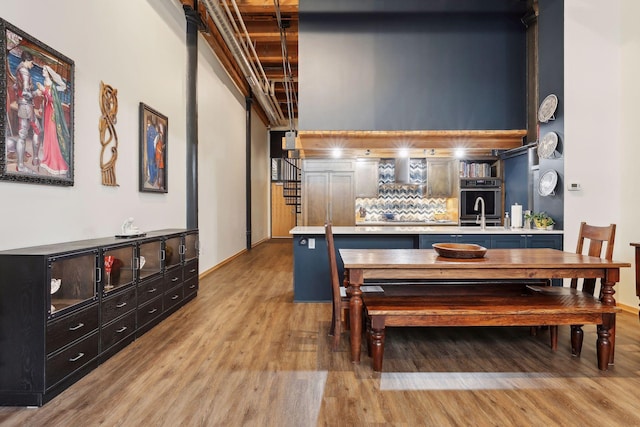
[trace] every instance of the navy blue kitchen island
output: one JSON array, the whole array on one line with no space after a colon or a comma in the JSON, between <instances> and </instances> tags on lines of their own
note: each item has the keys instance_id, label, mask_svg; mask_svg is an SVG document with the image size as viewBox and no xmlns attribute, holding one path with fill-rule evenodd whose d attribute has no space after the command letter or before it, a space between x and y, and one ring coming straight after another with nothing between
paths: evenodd
<instances>
[{"instance_id":1,"label":"navy blue kitchen island","mask_svg":"<svg viewBox=\"0 0 640 427\"><path fill-rule=\"evenodd\" d=\"M436 226L334 226L333 231L336 250L344 248L357 249L393 248L406 249L431 249L433 243L445 242L478 244L487 248L546 248L563 249L563 234L562 230L508 229L501 227L488 227L484 230L477 227ZM294 273L294 302L327 302L331 300L329 264L323 226L300 226L292 229ZM339 273L342 280L343 270L342 260L337 256Z\"/></svg>"}]
</instances>

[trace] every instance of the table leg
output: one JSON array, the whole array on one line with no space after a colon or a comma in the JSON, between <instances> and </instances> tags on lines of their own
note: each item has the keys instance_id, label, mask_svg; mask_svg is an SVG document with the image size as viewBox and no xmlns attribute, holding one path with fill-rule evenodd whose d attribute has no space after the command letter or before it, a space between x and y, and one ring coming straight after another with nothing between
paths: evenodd
<instances>
[{"instance_id":1,"label":"table leg","mask_svg":"<svg viewBox=\"0 0 640 427\"><path fill-rule=\"evenodd\" d=\"M384 351L385 332L384 319L377 318L372 320L371 345L371 353L373 365L373 370L377 372L382 372L382 366Z\"/></svg>"},{"instance_id":2,"label":"table leg","mask_svg":"<svg viewBox=\"0 0 640 427\"><path fill-rule=\"evenodd\" d=\"M356 269L351 269L349 272L349 282L348 295L350 295L350 321L351 327L350 332L351 358L353 363L360 363L361 347L362 323L362 312L363 304L361 296L363 291L360 288L363 282L363 274L362 270Z\"/></svg>"}]
</instances>

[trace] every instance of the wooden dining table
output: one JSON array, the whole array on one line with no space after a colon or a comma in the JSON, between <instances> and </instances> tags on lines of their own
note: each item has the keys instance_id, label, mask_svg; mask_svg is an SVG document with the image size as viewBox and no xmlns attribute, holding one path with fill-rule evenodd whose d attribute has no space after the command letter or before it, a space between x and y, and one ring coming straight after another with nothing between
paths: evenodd
<instances>
[{"instance_id":1,"label":"wooden dining table","mask_svg":"<svg viewBox=\"0 0 640 427\"><path fill-rule=\"evenodd\" d=\"M502 280L585 278L600 278L602 285L601 300L603 304L616 306L614 285L620 280L620 268L631 267L630 263L613 261L554 249L489 249L483 258L467 259L442 258L432 249L340 249L339 253L342 259L348 284L347 294L350 298L350 341L352 362L358 363L360 359L361 347L363 303L361 286L367 281L434 279L442 282L473 279L480 286Z\"/></svg>"}]
</instances>

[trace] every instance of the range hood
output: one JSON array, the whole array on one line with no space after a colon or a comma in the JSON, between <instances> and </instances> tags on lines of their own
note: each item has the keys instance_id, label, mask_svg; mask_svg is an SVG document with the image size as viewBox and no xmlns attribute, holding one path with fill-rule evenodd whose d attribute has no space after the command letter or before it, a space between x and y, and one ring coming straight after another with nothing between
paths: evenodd
<instances>
[{"instance_id":1,"label":"range hood","mask_svg":"<svg viewBox=\"0 0 640 427\"><path fill-rule=\"evenodd\" d=\"M399 157L395 159L394 169L395 171L395 183L402 184L410 184L410 157Z\"/></svg>"}]
</instances>

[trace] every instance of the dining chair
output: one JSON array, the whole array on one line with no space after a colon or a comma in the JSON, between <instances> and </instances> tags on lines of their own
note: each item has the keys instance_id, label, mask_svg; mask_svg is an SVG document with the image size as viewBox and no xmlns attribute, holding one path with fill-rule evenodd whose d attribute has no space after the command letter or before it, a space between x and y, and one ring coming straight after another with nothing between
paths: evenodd
<instances>
[{"instance_id":1,"label":"dining chair","mask_svg":"<svg viewBox=\"0 0 640 427\"><path fill-rule=\"evenodd\" d=\"M604 251L604 259L611 260L613 255L616 225L611 223L609 226L597 226L589 225L585 222L581 222L578 238L576 253L595 257L602 258L603 250L606 244ZM570 287L551 287L529 286L531 290L538 291L542 293L565 294L579 292L583 292L595 297L597 280L593 278L577 279L571 279ZM572 347L576 352L578 356L582 345L583 336L582 325L571 325L571 333ZM549 326L550 333L551 345L552 349L557 349L557 345L558 325ZM615 349L615 320L611 329L611 335L612 349ZM600 290L597 296L600 300L602 296L600 285ZM613 350L609 360L613 363Z\"/></svg>"},{"instance_id":2,"label":"dining chair","mask_svg":"<svg viewBox=\"0 0 640 427\"><path fill-rule=\"evenodd\" d=\"M325 223L325 237L327 246L329 263L331 280L332 300L332 317L329 335L333 336L332 351L337 351L339 344L341 335L343 328L343 318L345 319L344 330L348 329L349 309L349 299L346 293L346 288L341 285L339 278L335 248L331 222Z\"/></svg>"}]
</instances>

